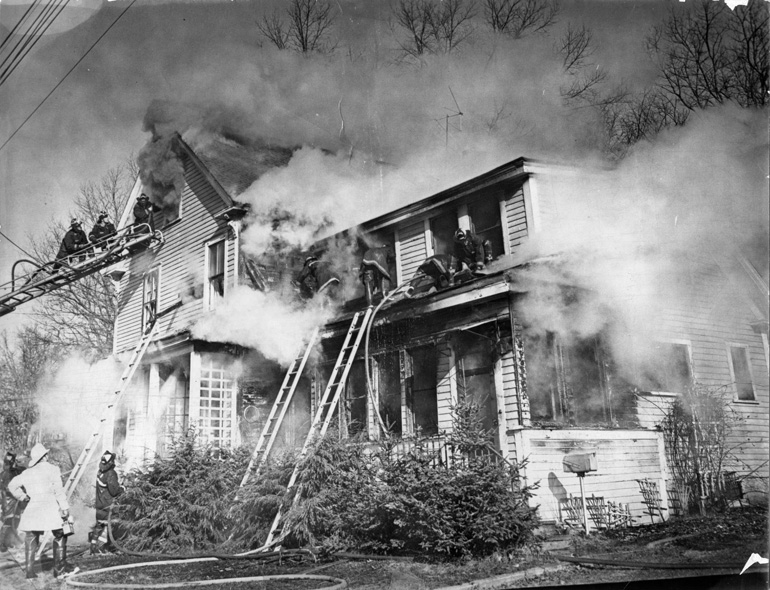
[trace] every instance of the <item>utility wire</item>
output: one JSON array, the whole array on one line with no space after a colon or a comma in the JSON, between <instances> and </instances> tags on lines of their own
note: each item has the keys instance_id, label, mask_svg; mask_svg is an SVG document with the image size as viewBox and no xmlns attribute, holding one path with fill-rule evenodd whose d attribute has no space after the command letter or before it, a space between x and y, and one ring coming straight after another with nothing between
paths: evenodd
<instances>
[{"instance_id":1,"label":"utility wire","mask_svg":"<svg viewBox=\"0 0 770 590\"><path fill-rule=\"evenodd\" d=\"M42 106L47 100L58 88L74 70L85 58L99 42L120 19L137 0L131 0L130 4L124 9L101 35L97 39L48 94L44 98L38 105L24 120L19 126L0 147L0 152L5 147L29 120Z\"/></svg>"},{"instance_id":2,"label":"utility wire","mask_svg":"<svg viewBox=\"0 0 770 590\"><path fill-rule=\"evenodd\" d=\"M34 18L34 19L27 28L19 33L19 37L16 41L14 46L10 50L8 54L3 60L0 66L4 66L8 60L14 58L14 54L21 46L22 50L28 45L30 41L34 39L42 23L45 23L52 8L55 8L54 4L62 0L55 0L45 5L39 13Z\"/></svg>"},{"instance_id":3,"label":"utility wire","mask_svg":"<svg viewBox=\"0 0 770 590\"><path fill-rule=\"evenodd\" d=\"M18 249L27 256L31 258L35 258L34 256L27 252L20 246L17 244L1 231L0 232L0 236L4 237L7 240Z\"/></svg>"},{"instance_id":4,"label":"utility wire","mask_svg":"<svg viewBox=\"0 0 770 590\"><path fill-rule=\"evenodd\" d=\"M39 41L68 4L70 0L56 0L59 4L57 5L53 4L49 5L48 14L44 17L48 20L42 20L36 26L35 31L25 40L21 55L16 55L11 63L0 75L0 85L2 85Z\"/></svg>"},{"instance_id":5,"label":"utility wire","mask_svg":"<svg viewBox=\"0 0 770 590\"><path fill-rule=\"evenodd\" d=\"M0 43L0 50L2 50L10 39L13 37L16 31L27 18L34 8L39 2L39 0L34 0L32 4L28 8L5 39Z\"/></svg>"}]
</instances>

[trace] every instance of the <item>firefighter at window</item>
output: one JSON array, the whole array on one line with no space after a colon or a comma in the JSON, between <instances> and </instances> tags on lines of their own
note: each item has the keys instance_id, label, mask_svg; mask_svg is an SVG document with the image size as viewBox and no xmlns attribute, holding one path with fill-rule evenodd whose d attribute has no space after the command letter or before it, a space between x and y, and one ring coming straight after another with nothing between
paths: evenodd
<instances>
[{"instance_id":1,"label":"firefighter at window","mask_svg":"<svg viewBox=\"0 0 770 590\"><path fill-rule=\"evenodd\" d=\"M97 218L96 223L88 236L89 240L94 244L101 243L102 246L106 244L107 239L114 235L116 231L115 225L109 220L108 212L102 211Z\"/></svg>"},{"instance_id":2,"label":"firefighter at window","mask_svg":"<svg viewBox=\"0 0 770 590\"><path fill-rule=\"evenodd\" d=\"M23 509L22 503L15 499L8 489L8 485L12 479L24 471L24 468L18 465L16 459L16 454L9 451L4 458L3 471L0 477L0 518L2 518L0 529L0 552L5 552L10 547L14 546L18 539L16 532L20 515Z\"/></svg>"},{"instance_id":3,"label":"firefighter at window","mask_svg":"<svg viewBox=\"0 0 770 590\"><path fill-rule=\"evenodd\" d=\"M444 289L454 284L454 277L457 266L457 261L454 256L447 254L439 254L427 258L418 268L412 281L413 283L423 276L429 277L433 282L433 286L437 290Z\"/></svg>"},{"instance_id":4,"label":"firefighter at window","mask_svg":"<svg viewBox=\"0 0 770 590\"><path fill-rule=\"evenodd\" d=\"M359 277L365 288L367 304L372 306L374 297L377 293L383 296L388 292L385 286L385 279L390 283L391 279L388 267L393 258L392 252L388 246L384 245L379 247L369 249L365 252L360 266Z\"/></svg>"},{"instance_id":5,"label":"firefighter at window","mask_svg":"<svg viewBox=\"0 0 770 590\"><path fill-rule=\"evenodd\" d=\"M484 270L485 264L491 262L492 258L492 249L490 240L483 240L469 230L458 229L455 233L454 238L454 253L457 260L457 271L462 270L464 264L472 271Z\"/></svg>"},{"instance_id":6,"label":"firefighter at window","mask_svg":"<svg viewBox=\"0 0 770 590\"><path fill-rule=\"evenodd\" d=\"M25 543L25 569L27 578L36 578L36 554L39 547L39 537L45 531L52 531L54 537L53 544L53 575L57 578L74 570L67 564L67 538L62 527L69 518L69 504L62 484L60 468L47 461L49 450L37 442L30 452L29 467L10 481L8 489L17 500L28 502L19 522L19 530L26 532Z\"/></svg>"},{"instance_id":7,"label":"firefighter at window","mask_svg":"<svg viewBox=\"0 0 770 590\"><path fill-rule=\"evenodd\" d=\"M307 300L312 299L317 292L319 287L318 270L319 259L315 256L308 256L305 260L304 265L297 279L299 287L299 292L302 299Z\"/></svg>"},{"instance_id":8,"label":"firefighter at window","mask_svg":"<svg viewBox=\"0 0 770 590\"><path fill-rule=\"evenodd\" d=\"M53 268L56 270L62 266L62 260L67 259L68 262L79 262L85 259L85 249L88 244L88 239L78 220L73 218L71 221L70 229L66 232L63 238L58 252L56 256L56 261ZM80 256L75 256L78 252L82 252Z\"/></svg>"},{"instance_id":9,"label":"firefighter at window","mask_svg":"<svg viewBox=\"0 0 770 590\"><path fill-rule=\"evenodd\" d=\"M160 212L162 208L150 202L149 197L143 192L137 200L133 210L135 233L148 233L154 231L153 212Z\"/></svg>"},{"instance_id":10,"label":"firefighter at window","mask_svg":"<svg viewBox=\"0 0 770 590\"><path fill-rule=\"evenodd\" d=\"M115 454L109 451L105 451L100 460L96 483L95 507L96 511L96 522L88 536L91 554L106 552L112 552L114 549L107 534L107 527L110 507L116 498L122 494L124 490L120 485L115 468Z\"/></svg>"}]
</instances>

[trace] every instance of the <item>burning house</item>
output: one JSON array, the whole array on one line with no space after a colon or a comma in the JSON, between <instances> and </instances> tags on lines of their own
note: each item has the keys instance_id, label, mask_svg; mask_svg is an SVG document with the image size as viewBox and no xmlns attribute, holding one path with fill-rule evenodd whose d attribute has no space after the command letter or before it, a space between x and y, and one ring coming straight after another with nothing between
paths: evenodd
<instances>
[{"instance_id":1,"label":"burning house","mask_svg":"<svg viewBox=\"0 0 770 590\"><path fill-rule=\"evenodd\" d=\"M248 148L218 141L195 151L176 136L173 151L179 166L172 193L154 197L161 210L155 214L164 236L163 247L138 253L110 274L119 284L120 311L115 330L115 354L126 357L150 325L158 324L132 388L116 414L111 436L105 442L133 466L164 452L173 438L193 426L203 441L216 446L255 445L287 368L316 327L320 332L279 433L280 445L301 447L352 327L367 303L357 269L366 248L386 246L391 252L385 292L412 283L410 297L375 298L367 332L350 360L333 422L341 435L377 441L387 434L401 439L403 449L418 437L437 450L453 424L453 409L462 401L474 403L502 458L527 462L525 477L540 484L535 499L545 520L558 520L562 501L578 493L578 478L563 469L564 456L579 451L595 454L597 466L584 480L587 493L627 505L637 518L646 510L638 479L654 483L667 509L673 477L660 424L670 404L694 384L720 389L734 418L729 469L743 478L744 493L766 492L768 443L768 317L753 291L761 288L747 263L721 249L692 251L673 232L668 243L638 242L610 234L582 236L582 243L612 239L617 256L600 259L562 239L565 223L583 232L574 204L561 191L583 181L593 173L519 158L456 185L319 240L301 254L276 251L259 259L244 250L240 237L250 214L238 194L269 168L287 164L293 152L265 145ZM461 272L446 284L433 284L419 269L428 257L451 254L456 230L468 230L491 244L491 259L482 272ZM306 304L295 300L292 282L308 253L318 258L323 271L341 283ZM286 351L278 341L257 351L237 328L251 314L261 314L265 338L283 330L298 334ZM618 280L611 285L585 279L604 264ZM138 180L131 203L147 188L147 178ZM218 337L216 325L231 326ZM130 205L121 223L129 223Z\"/></svg>"}]
</instances>

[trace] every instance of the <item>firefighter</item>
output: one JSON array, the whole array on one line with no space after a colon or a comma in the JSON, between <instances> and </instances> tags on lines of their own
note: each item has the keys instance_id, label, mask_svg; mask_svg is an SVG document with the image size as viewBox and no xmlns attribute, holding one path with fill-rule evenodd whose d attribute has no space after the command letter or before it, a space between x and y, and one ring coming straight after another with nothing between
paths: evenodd
<instances>
[{"instance_id":1,"label":"firefighter","mask_svg":"<svg viewBox=\"0 0 770 590\"><path fill-rule=\"evenodd\" d=\"M143 192L138 199L133 209L134 222L134 226L138 226L135 230L136 233L148 233L154 230L154 225L152 213L161 211L163 209L150 202L149 197Z\"/></svg>"},{"instance_id":2,"label":"firefighter","mask_svg":"<svg viewBox=\"0 0 770 590\"><path fill-rule=\"evenodd\" d=\"M67 259L67 262L79 262L85 259L85 250L88 244L88 239L78 220L73 218L71 221L70 229L66 232L61 243L60 248L56 256L56 261L53 268L56 270L62 266L61 260ZM82 252L79 256L75 256L78 252Z\"/></svg>"},{"instance_id":3,"label":"firefighter","mask_svg":"<svg viewBox=\"0 0 770 590\"><path fill-rule=\"evenodd\" d=\"M96 511L96 522L88 536L91 554L113 551L113 547L106 531L109 514L109 508L117 497L122 494L124 490L120 485L115 468L115 454L109 451L105 451L100 460L96 483L95 507Z\"/></svg>"},{"instance_id":4,"label":"firefighter","mask_svg":"<svg viewBox=\"0 0 770 590\"><path fill-rule=\"evenodd\" d=\"M433 286L438 290L444 289L453 284L457 261L454 256L447 254L439 254L427 258L418 268L413 280L413 284L420 276L427 276L433 280Z\"/></svg>"},{"instance_id":5,"label":"firefighter","mask_svg":"<svg viewBox=\"0 0 770 590\"><path fill-rule=\"evenodd\" d=\"M12 479L21 473L25 469L18 465L16 459L16 454L9 451L4 458L3 471L0 477L0 518L2 518L0 529L0 552L5 552L10 547L16 544L18 538L16 533L19 517L23 508L20 502L13 497L8 489L8 485Z\"/></svg>"},{"instance_id":6,"label":"firefighter","mask_svg":"<svg viewBox=\"0 0 770 590\"><path fill-rule=\"evenodd\" d=\"M302 299L307 300L313 298L318 291L319 286L318 269L319 259L315 256L310 255L306 258L302 269L297 278L297 282L299 286L299 292Z\"/></svg>"},{"instance_id":7,"label":"firefighter","mask_svg":"<svg viewBox=\"0 0 770 590\"><path fill-rule=\"evenodd\" d=\"M88 236L89 240L94 244L101 242L106 242L108 238L116 234L116 229L114 224L109 221L109 216L107 212L102 211L97 218L96 223ZM101 243L102 247L107 244Z\"/></svg>"},{"instance_id":8,"label":"firefighter","mask_svg":"<svg viewBox=\"0 0 770 590\"><path fill-rule=\"evenodd\" d=\"M393 259L393 254L388 246L382 246L368 249L363 256L359 271L359 278L364 285L366 294L367 305L372 305L374 297L378 293L383 296L387 294L387 289L385 286L385 279L390 283L391 277L388 268L390 263Z\"/></svg>"},{"instance_id":9,"label":"firefighter","mask_svg":"<svg viewBox=\"0 0 770 590\"><path fill-rule=\"evenodd\" d=\"M457 271L462 270L462 264L466 265L472 271L477 271L484 270L486 264L492 260L491 243L489 240L483 240L468 230L457 229L455 233L454 238L454 253L457 260Z\"/></svg>"},{"instance_id":10,"label":"firefighter","mask_svg":"<svg viewBox=\"0 0 770 590\"><path fill-rule=\"evenodd\" d=\"M27 578L37 578L35 563L40 535L45 531L52 531L54 538L53 543L54 577L58 578L74 570L67 564L67 540L63 528L64 523L69 517L69 505L62 484L60 468L47 461L49 451L40 443L36 443L30 453L29 467L10 481L8 489L17 500L28 502L19 522L19 530L26 531L25 544L25 569Z\"/></svg>"}]
</instances>

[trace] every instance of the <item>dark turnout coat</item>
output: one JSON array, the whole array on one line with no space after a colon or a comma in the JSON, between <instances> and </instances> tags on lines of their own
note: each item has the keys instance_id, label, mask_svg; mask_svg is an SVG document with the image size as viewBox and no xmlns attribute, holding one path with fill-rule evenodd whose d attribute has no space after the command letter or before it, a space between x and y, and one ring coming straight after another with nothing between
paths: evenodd
<instances>
[{"instance_id":1,"label":"dark turnout coat","mask_svg":"<svg viewBox=\"0 0 770 590\"><path fill-rule=\"evenodd\" d=\"M84 231L79 228L72 228L67 231L61 243L60 248L57 254L57 259L64 258L81 250L88 244L88 239Z\"/></svg>"},{"instance_id":2,"label":"dark turnout coat","mask_svg":"<svg viewBox=\"0 0 770 590\"><path fill-rule=\"evenodd\" d=\"M114 468L114 461L99 463L99 471L97 475L95 500L96 520L107 520L109 508L117 497L123 493L123 489L120 485L117 474Z\"/></svg>"}]
</instances>

